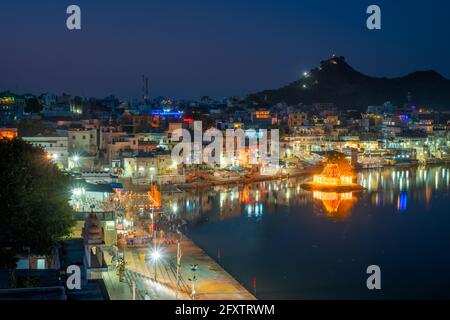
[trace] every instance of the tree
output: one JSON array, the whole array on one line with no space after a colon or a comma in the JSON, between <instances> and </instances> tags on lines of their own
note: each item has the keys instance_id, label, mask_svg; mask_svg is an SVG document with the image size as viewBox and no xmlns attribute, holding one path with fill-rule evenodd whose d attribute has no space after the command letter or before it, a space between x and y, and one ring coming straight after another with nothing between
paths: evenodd
<instances>
[{"instance_id":1,"label":"tree","mask_svg":"<svg viewBox=\"0 0 450 320\"><path fill-rule=\"evenodd\" d=\"M18 136L20 137L24 137L35 136L39 134L46 135L50 135L55 132L55 129L49 127L45 127L40 121L29 119L25 119L27 120L23 120L19 121L17 126L18 128Z\"/></svg>"},{"instance_id":2,"label":"tree","mask_svg":"<svg viewBox=\"0 0 450 320\"><path fill-rule=\"evenodd\" d=\"M36 97L32 97L32 98L26 100L25 112L30 113L37 113L41 112L43 108Z\"/></svg>"},{"instance_id":3,"label":"tree","mask_svg":"<svg viewBox=\"0 0 450 320\"><path fill-rule=\"evenodd\" d=\"M48 254L53 246L57 244L61 239L69 235L74 224L72 209L69 204L69 195L70 177L63 174L52 164L43 150L32 146L19 139L12 140L0 140L0 186L0 243L1 259L0 268L6 268L11 269L11 264L14 264L14 256L22 250L27 249L36 254Z\"/></svg>"},{"instance_id":4,"label":"tree","mask_svg":"<svg viewBox=\"0 0 450 320\"><path fill-rule=\"evenodd\" d=\"M326 154L326 158L324 171L325 172L321 173L331 177L339 177L343 175L350 176L355 176L353 168L350 162L346 159L346 155L340 152L335 151L331 151Z\"/></svg>"}]
</instances>

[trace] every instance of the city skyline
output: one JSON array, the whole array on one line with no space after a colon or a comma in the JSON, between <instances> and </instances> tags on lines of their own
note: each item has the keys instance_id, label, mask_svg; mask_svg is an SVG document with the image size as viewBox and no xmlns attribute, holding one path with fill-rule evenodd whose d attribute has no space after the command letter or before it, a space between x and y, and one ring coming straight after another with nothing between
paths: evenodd
<instances>
[{"instance_id":1,"label":"city skyline","mask_svg":"<svg viewBox=\"0 0 450 320\"><path fill-rule=\"evenodd\" d=\"M208 0L110 0L41 0L0 1L0 173L0 300L141 301L150 317L162 310L163 318L268 316L283 320L289 309L278 301L286 299L296 313L304 311L295 300L450 300L450 216L447 209L450 204L450 46L450 2L348 0L338 4L329 0L304 1ZM100 312L113 310L135 315L134 308L91 306Z\"/></svg>"}]
</instances>

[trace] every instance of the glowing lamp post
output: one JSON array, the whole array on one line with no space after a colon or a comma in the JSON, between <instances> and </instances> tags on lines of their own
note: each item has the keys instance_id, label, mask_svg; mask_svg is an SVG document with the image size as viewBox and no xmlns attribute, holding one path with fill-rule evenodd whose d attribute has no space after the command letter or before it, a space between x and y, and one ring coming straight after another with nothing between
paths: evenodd
<instances>
[{"instance_id":1,"label":"glowing lamp post","mask_svg":"<svg viewBox=\"0 0 450 320\"><path fill-rule=\"evenodd\" d=\"M154 279L156 282L157 278L157 264L158 262L162 257L161 253L159 249L155 247L152 251L151 254L151 259L153 263L154 267Z\"/></svg>"},{"instance_id":2,"label":"glowing lamp post","mask_svg":"<svg viewBox=\"0 0 450 320\"><path fill-rule=\"evenodd\" d=\"M195 274L198 268L198 264L194 264L196 265L191 265L191 270L193 273L193 274L192 278L187 279L192 283L191 296L194 301L195 299L196 294L195 287L195 283L197 282L197 278Z\"/></svg>"},{"instance_id":3,"label":"glowing lamp post","mask_svg":"<svg viewBox=\"0 0 450 320\"><path fill-rule=\"evenodd\" d=\"M154 235L154 213L153 211L154 209L152 205L151 210L152 210L150 214L151 220L152 221L151 224L151 236L153 239Z\"/></svg>"},{"instance_id":4,"label":"glowing lamp post","mask_svg":"<svg viewBox=\"0 0 450 320\"><path fill-rule=\"evenodd\" d=\"M72 168L76 168L78 167L78 163L80 159L78 155L75 155L71 157L73 164L72 163Z\"/></svg>"}]
</instances>

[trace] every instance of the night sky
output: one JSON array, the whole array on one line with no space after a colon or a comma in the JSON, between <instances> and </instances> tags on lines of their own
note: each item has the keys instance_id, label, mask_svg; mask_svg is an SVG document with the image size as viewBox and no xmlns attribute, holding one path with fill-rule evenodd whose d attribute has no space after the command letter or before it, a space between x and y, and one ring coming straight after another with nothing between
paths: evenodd
<instances>
[{"instance_id":1,"label":"night sky","mask_svg":"<svg viewBox=\"0 0 450 320\"><path fill-rule=\"evenodd\" d=\"M102 97L112 93L124 99L141 96L141 75L146 74L149 78L150 96L162 95L180 98L198 98L203 95L218 97L246 94L264 89L282 86L300 77L302 72L316 66L333 53L345 56L350 64L362 72L376 76L401 76L412 71L434 69L450 79L450 0L403 0L375 1L355 0L335 1L315 0L307 1L269 0L134 0L122 1L106 0L40 1L0 0L0 91L9 89L21 93L64 92L81 95ZM369 31L366 27L366 7L371 4L379 4L382 10L382 31ZM66 27L66 7L71 4L80 5L82 13L82 31L69 31Z\"/></svg>"}]
</instances>

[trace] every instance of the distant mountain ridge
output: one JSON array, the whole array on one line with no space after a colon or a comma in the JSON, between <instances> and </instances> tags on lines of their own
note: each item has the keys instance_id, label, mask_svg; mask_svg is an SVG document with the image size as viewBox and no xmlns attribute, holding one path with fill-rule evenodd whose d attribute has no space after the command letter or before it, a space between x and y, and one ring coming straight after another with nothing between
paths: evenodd
<instances>
[{"instance_id":1,"label":"distant mountain ridge","mask_svg":"<svg viewBox=\"0 0 450 320\"><path fill-rule=\"evenodd\" d=\"M414 72L402 77L391 78L381 77L372 77L364 74L352 68L346 61L344 57L334 57L321 62L319 67L313 69L302 78L291 83L281 88L273 90L265 90L261 92L249 95L248 99L254 101L265 101L272 103L285 102L289 104L306 103L304 104L331 102L341 108L348 107L364 109L369 105L378 105L390 100L393 104L400 105L406 104L408 94L412 95L412 102L418 105L442 109L450 109L450 81L434 70Z\"/></svg>"}]
</instances>

